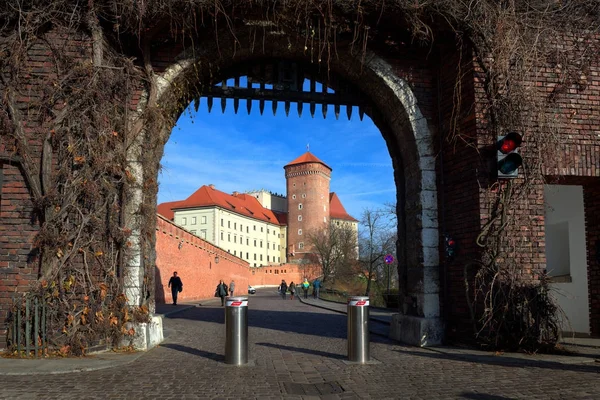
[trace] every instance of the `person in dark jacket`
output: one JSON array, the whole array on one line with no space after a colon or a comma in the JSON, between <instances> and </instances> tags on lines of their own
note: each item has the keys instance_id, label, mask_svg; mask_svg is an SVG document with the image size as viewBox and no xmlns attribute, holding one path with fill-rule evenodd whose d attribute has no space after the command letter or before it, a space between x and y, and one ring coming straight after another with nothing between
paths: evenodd
<instances>
[{"instance_id":1,"label":"person in dark jacket","mask_svg":"<svg viewBox=\"0 0 600 400\"><path fill-rule=\"evenodd\" d=\"M170 287L172 293L173 305L177 305L177 301L178 293L182 291L182 289L183 285L181 280L177 273L178 272L174 272L168 283L168 287Z\"/></svg>"},{"instance_id":2,"label":"person in dark jacket","mask_svg":"<svg viewBox=\"0 0 600 400\"><path fill-rule=\"evenodd\" d=\"M283 299L285 300L286 298L286 294L288 287L285 281L286 280L282 280L280 287L281 294Z\"/></svg>"},{"instance_id":3,"label":"person in dark jacket","mask_svg":"<svg viewBox=\"0 0 600 400\"><path fill-rule=\"evenodd\" d=\"M289 286L289 290L291 295L291 299L292 301L296 290L296 286L293 281L292 281Z\"/></svg>"},{"instance_id":4,"label":"person in dark jacket","mask_svg":"<svg viewBox=\"0 0 600 400\"><path fill-rule=\"evenodd\" d=\"M224 300L225 298L228 294L228 288L226 284L225 284L223 280L220 280L220 281L216 288L216 293L215 291L216 296L221 298L221 305L224 306Z\"/></svg>"}]
</instances>

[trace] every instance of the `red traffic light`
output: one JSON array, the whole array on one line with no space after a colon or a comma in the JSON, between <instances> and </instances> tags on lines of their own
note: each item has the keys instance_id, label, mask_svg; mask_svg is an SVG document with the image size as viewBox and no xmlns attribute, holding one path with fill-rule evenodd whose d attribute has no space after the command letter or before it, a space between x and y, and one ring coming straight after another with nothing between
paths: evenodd
<instances>
[{"instance_id":1,"label":"red traffic light","mask_svg":"<svg viewBox=\"0 0 600 400\"><path fill-rule=\"evenodd\" d=\"M521 145L522 139L521 135L515 132L511 132L498 141L498 149L502 154L507 154L515 150Z\"/></svg>"}]
</instances>

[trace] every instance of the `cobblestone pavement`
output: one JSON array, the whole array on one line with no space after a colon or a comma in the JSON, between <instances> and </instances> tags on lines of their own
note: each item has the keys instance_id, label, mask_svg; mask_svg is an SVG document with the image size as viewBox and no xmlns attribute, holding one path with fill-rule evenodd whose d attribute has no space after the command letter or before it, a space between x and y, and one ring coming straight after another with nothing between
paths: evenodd
<instances>
[{"instance_id":1,"label":"cobblestone pavement","mask_svg":"<svg viewBox=\"0 0 600 400\"><path fill-rule=\"evenodd\" d=\"M251 297L249 311L249 366L237 367L224 364L224 309L211 302L174 314L164 320L166 340L163 344L126 365L102 370L56 375L14 376L0 376L0 399L138 399L145 398L168 399L298 399L320 398L329 399L530 399L600 399L600 365L596 363L566 364L549 361L524 362L506 357L475 362L434 351L400 345L378 335L372 335L371 358L378 363L359 365L346 363L346 315L304 304L298 301L283 300L271 291L261 291Z\"/></svg>"}]
</instances>

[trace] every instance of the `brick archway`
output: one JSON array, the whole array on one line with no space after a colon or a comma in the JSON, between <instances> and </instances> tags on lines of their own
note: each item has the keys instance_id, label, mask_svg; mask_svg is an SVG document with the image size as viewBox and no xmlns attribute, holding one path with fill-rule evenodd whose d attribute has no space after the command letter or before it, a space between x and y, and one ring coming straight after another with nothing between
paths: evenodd
<instances>
[{"instance_id":1,"label":"brick archway","mask_svg":"<svg viewBox=\"0 0 600 400\"><path fill-rule=\"evenodd\" d=\"M405 79L400 76L402 72L378 54L352 55L348 49L339 48L335 59L329 62L328 69L351 83L371 101L373 110L370 116L378 127L387 143L393 164L397 195L398 237L398 257L401 294L405 297L400 312L393 321L391 335L398 340L415 345L431 345L440 343L443 335L442 323L440 318L437 195L433 134L427 118L423 114L417 97ZM193 86L207 81L224 70L260 57L293 59L302 62L311 62L303 49L292 50L286 37L277 37L264 46L258 55L251 46L239 48L240 36L238 32L236 44L221 42L218 47L213 43L200 43L194 49L159 57L165 66L155 77L158 84L158 103L170 109L179 110L160 132L144 132L129 150L129 168L140 183L158 177L145 174L141 157L147 156L144 147L150 141L159 141L154 156L158 164L175 121L192 96ZM127 296L132 303L139 303L142 293L143 262L139 234L142 222L137 211L145 197L152 196L156 199L156 193L147 193L141 185L131 195L126 206L130 226L134 227L132 240L134 253L138 255L131 258L125 283Z\"/></svg>"}]
</instances>

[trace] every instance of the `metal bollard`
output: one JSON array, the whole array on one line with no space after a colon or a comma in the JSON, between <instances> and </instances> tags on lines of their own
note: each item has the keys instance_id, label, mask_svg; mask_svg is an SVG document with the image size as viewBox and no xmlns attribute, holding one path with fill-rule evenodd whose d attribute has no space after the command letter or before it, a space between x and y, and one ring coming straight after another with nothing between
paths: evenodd
<instances>
[{"instance_id":1,"label":"metal bollard","mask_svg":"<svg viewBox=\"0 0 600 400\"><path fill-rule=\"evenodd\" d=\"M347 309L347 327L348 357L349 361L364 363L368 362L370 358L369 317L369 297L363 296L353 296L348 298Z\"/></svg>"},{"instance_id":2,"label":"metal bollard","mask_svg":"<svg viewBox=\"0 0 600 400\"><path fill-rule=\"evenodd\" d=\"M226 337L225 350L225 364L242 365L248 363L248 317L247 313L248 305L248 297L226 297L225 320Z\"/></svg>"}]
</instances>

